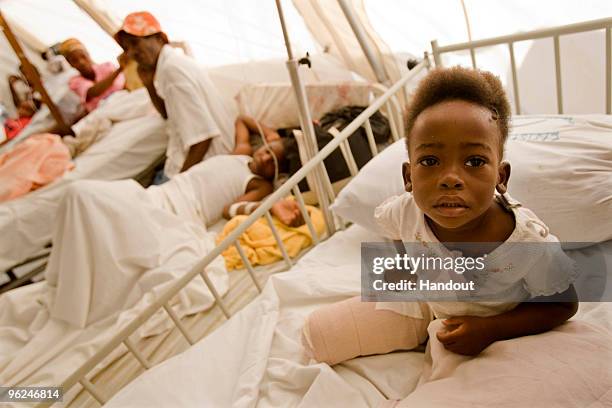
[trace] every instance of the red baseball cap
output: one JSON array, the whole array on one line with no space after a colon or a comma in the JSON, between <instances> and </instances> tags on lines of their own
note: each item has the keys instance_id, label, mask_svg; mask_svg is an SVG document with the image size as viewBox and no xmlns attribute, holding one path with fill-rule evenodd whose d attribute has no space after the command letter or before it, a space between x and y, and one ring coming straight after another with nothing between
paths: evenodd
<instances>
[{"instance_id":1,"label":"red baseball cap","mask_svg":"<svg viewBox=\"0 0 612 408\"><path fill-rule=\"evenodd\" d=\"M130 13L126 16L121 27L113 37L118 41L121 33L123 32L138 37L145 37L162 32L161 26L159 22L151 13L144 11Z\"/></svg>"}]
</instances>

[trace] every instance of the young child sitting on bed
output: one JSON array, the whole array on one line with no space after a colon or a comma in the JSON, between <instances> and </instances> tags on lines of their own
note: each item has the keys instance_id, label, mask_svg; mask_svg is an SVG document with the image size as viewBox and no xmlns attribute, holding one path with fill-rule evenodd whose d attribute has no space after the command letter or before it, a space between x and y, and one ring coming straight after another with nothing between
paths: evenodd
<instances>
[{"instance_id":1,"label":"young child sitting on bed","mask_svg":"<svg viewBox=\"0 0 612 408\"><path fill-rule=\"evenodd\" d=\"M362 355L377 354L416 347L427 339L429 326L430 342L458 354L475 356L496 341L545 332L565 322L577 311L576 295L572 285L576 272L574 265L562 251L557 239L532 212L511 201L506 192L510 173L510 163L503 161L504 144L508 134L510 107L499 79L488 72L456 67L448 69L435 69L420 83L407 116L406 141L410 163L404 163L402 168L406 193L389 199L376 209L375 216L390 238L404 242L443 243L448 250L455 243L493 243L495 255L489 253L484 272L486 288L499 295L498 299L525 299L541 297L544 302L403 302L373 303L361 302L358 297L322 308L310 315L304 329L305 347L315 359L333 364ZM529 245L529 256L525 256L525 246L512 245L517 242L550 243ZM429 324L432 318L444 319L436 322Z\"/></svg>"}]
</instances>

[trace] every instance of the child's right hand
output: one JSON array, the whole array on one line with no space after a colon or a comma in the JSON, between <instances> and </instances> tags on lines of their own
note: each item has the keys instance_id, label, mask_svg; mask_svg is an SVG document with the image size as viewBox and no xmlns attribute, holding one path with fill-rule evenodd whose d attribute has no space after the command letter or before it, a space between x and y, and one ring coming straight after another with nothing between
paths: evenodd
<instances>
[{"instance_id":1,"label":"child's right hand","mask_svg":"<svg viewBox=\"0 0 612 408\"><path fill-rule=\"evenodd\" d=\"M455 353L463 355L474 356L478 354L495 341L487 324L487 318L474 316L460 316L442 320L442 322L445 326L445 330L438 331L435 337L443 344L446 349Z\"/></svg>"}]
</instances>

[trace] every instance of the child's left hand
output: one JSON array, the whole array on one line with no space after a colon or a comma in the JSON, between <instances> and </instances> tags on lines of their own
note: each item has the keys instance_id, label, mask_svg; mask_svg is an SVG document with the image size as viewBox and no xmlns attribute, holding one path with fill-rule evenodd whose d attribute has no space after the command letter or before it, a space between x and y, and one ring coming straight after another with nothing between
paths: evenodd
<instances>
[{"instance_id":1,"label":"child's left hand","mask_svg":"<svg viewBox=\"0 0 612 408\"><path fill-rule=\"evenodd\" d=\"M472 356L477 355L488 346L495 341L490 329L487 324L487 318L483 317L469 316L460 316L442 320L442 323L446 326L444 330L439 331L436 335L438 339L444 346L448 350L458 354Z\"/></svg>"}]
</instances>

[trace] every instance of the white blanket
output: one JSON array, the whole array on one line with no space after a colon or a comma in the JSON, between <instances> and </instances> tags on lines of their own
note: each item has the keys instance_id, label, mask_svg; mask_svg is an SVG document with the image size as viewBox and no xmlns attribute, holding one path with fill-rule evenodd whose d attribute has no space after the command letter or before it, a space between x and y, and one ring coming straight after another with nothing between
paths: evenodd
<instances>
[{"instance_id":1,"label":"white blanket","mask_svg":"<svg viewBox=\"0 0 612 408\"><path fill-rule=\"evenodd\" d=\"M0 271L4 271L40 251L51 239L51 225L58 204L68 185L76 180L84 179L111 180L130 178L146 169L165 152L167 141L165 122L158 114L142 116L114 123L109 133L92 145L82 154L74 160L76 168L51 184L17 199L0 204ZM147 95L137 91L121 98L122 104L104 105L99 109L109 115L104 118L115 118L118 110L143 113L148 111L147 106L151 106ZM129 106L134 105L133 111Z\"/></svg>"},{"instance_id":2,"label":"white blanket","mask_svg":"<svg viewBox=\"0 0 612 408\"><path fill-rule=\"evenodd\" d=\"M86 116L73 126L75 136L64 136L63 141L68 147L73 158L74 158L82 153L93 144L107 136L115 123L148 116L153 117L159 116L152 104L145 87L131 92L124 90L115 92L106 99L93 111Z\"/></svg>"},{"instance_id":3,"label":"white blanket","mask_svg":"<svg viewBox=\"0 0 612 408\"><path fill-rule=\"evenodd\" d=\"M57 384L95 352L99 346L148 304L175 279L185 273L214 246L214 236L202 226L184 220L158 207L151 201L143 188L133 180L115 182L83 181L70 184L55 216L54 246L46 272L46 281L9 292L0 297L0 383L4 385L23 384ZM202 279L195 279L173 299L174 310L181 316L199 312L211 306L214 300ZM219 293L224 294L228 288L228 279L222 258L218 258L205 269ZM161 310L138 332L141 337L159 333L169 328L169 321Z\"/></svg>"},{"instance_id":4,"label":"white blanket","mask_svg":"<svg viewBox=\"0 0 612 408\"><path fill-rule=\"evenodd\" d=\"M360 290L359 246L353 243L349 260L345 257L346 247L326 245L335 240L336 236L311 252L292 271L271 277L262 295L218 330L188 350L145 373L118 393L106 406L112 407L219 406L247 407L308 406L344 406L359 407L376 406L390 399L400 400L407 397L411 407L497 407L500 400L513 398L514 406L557 407L608 407L612 382L612 331L612 307L605 304L582 304L579 318L549 333L496 343L475 359L461 362L449 376L449 370L440 373L447 378L415 388L425 366L422 353L404 352L355 359L331 368L324 364L311 364L304 354L299 336L306 316L318 307L356 295ZM339 262L328 262L333 249ZM326 258L317 264L315 258Z\"/></svg>"}]
</instances>

